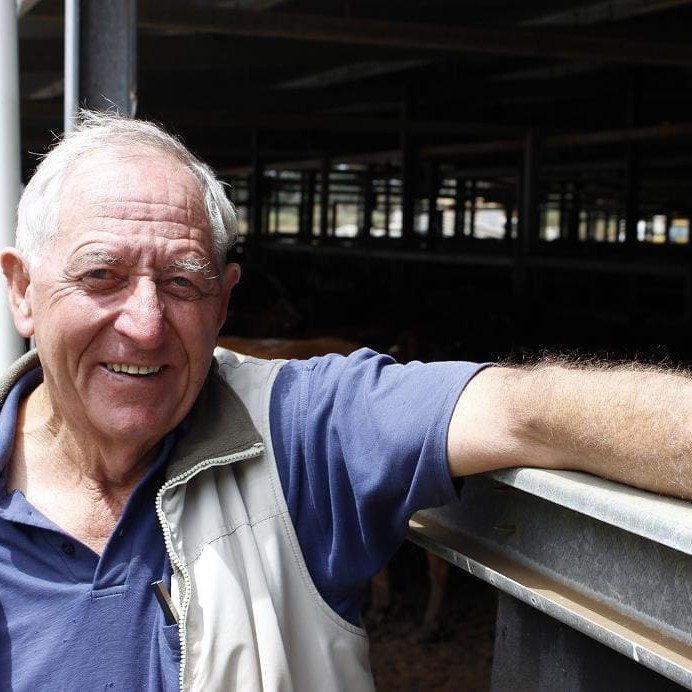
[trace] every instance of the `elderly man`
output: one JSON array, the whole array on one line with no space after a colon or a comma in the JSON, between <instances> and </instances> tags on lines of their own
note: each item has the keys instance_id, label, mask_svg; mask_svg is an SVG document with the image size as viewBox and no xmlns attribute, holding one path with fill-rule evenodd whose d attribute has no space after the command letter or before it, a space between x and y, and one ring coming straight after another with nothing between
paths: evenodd
<instances>
[{"instance_id":1,"label":"elderly man","mask_svg":"<svg viewBox=\"0 0 692 692\"><path fill-rule=\"evenodd\" d=\"M83 125L48 154L27 186L19 208L16 249L5 249L1 257L16 327L24 337L35 336L37 349L8 371L2 384L0 526L0 687L18 689L124 689L363 690L371 687L365 632L359 627L359 603L366 582L403 538L408 517L419 508L443 503L454 498L450 477L517 465L577 468L665 492L688 496L689 421L692 393L688 379L665 373L613 370L584 372L548 364L527 371L462 363L397 365L373 352L289 362L246 359L213 348L240 268L224 261L235 235L235 214L214 174L174 139L149 123L87 113Z\"/></svg>"}]
</instances>

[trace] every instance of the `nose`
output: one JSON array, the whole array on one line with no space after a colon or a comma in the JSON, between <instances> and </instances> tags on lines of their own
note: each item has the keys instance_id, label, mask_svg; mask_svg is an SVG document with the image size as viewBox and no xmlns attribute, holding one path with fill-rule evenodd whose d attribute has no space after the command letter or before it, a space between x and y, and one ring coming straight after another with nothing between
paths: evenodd
<instances>
[{"instance_id":1,"label":"nose","mask_svg":"<svg viewBox=\"0 0 692 692\"><path fill-rule=\"evenodd\" d=\"M137 347L150 350L159 347L163 341L165 324L164 317L164 306L160 299L156 282L150 278L143 277L131 280L131 287L125 298L114 324L116 331L130 339Z\"/></svg>"}]
</instances>

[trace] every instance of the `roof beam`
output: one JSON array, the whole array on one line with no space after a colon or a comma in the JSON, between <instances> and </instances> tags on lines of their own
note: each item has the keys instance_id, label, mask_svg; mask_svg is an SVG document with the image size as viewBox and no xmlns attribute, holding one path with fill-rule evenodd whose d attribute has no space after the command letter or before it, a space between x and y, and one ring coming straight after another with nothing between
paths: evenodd
<instances>
[{"instance_id":1,"label":"roof beam","mask_svg":"<svg viewBox=\"0 0 692 692\"><path fill-rule=\"evenodd\" d=\"M557 25L568 26L578 26L616 21L667 10L678 7L692 4L692 0L609 0L607 1L574 8L548 15L542 16L522 22L522 26L553 26Z\"/></svg>"},{"instance_id":2,"label":"roof beam","mask_svg":"<svg viewBox=\"0 0 692 692\"><path fill-rule=\"evenodd\" d=\"M524 56L551 59L583 59L627 64L692 66L692 47L686 45L558 34L538 29L503 29L472 27L456 25L436 25L328 16L211 8L169 3L141 2L138 23L141 28L185 34L202 33L278 38L331 43L342 43L357 46L365 45L460 54ZM61 14L45 10L40 5L31 14L36 18L62 20Z\"/></svg>"},{"instance_id":3,"label":"roof beam","mask_svg":"<svg viewBox=\"0 0 692 692\"><path fill-rule=\"evenodd\" d=\"M518 128L502 124L457 122L437 120L404 120L316 114L312 115L227 110L206 111L179 109L171 110L151 108L148 116L161 120L173 121L178 125L202 125L206 128L256 128L274 131L315 131L369 133L393 133L408 132L418 134L436 134L477 136L517 136L521 133ZM24 115L37 119L52 119L59 116L60 112L56 104L34 104L28 99L23 101L21 107Z\"/></svg>"},{"instance_id":4,"label":"roof beam","mask_svg":"<svg viewBox=\"0 0 692 692\"><path fill-rule=\"evenodd\" d=\"M679 124L589 132L546 135L541 141L541 146L548 149L558 149L580 147L594 145L603 145L662 140L692 139L692 123L677 123ZM453 158L459 156L467 156L519 152L525 147L525 138L423 147L417 151L421 159ZM341 155L332 154L333 162L344 163L395 163L400 160L401 150L397 149ZM275 161L265 163L265 169L298 170L317 169L321 164L321 159L307 159L296 161ZM218 171L223 175L235 175L249 173L252 167L242 165L223 167Z\"/></svg>"},{"instance_id":5,"label":"roof beam","mask_svg":"<svg viewBox=\"0 0 692 692\"><path fill-rule=\"evenodd\" d=\"M298 89L317 88L348 83L374 77L386 75L417 68L428 65L430 60L414 59L410 60L390 60L359 62L352 63L320 72L316 72L304 77L282 82L273 86L277 89Z\"/></svg>"},{"instance_id":6,"label":"roof beam","mask_svg":"<svg viewBox=\"0 0 692 692\"><path fill-rule=\"evenodd\" d=\"M632 128L576 133L548 134L541 141L541 147L548 149L560 149L589 146L596 146L654 141L685 139L692 138L692 122ZM442 146L433 146L421 148L419 153L422 158L437 158L447 156L496 153L521 150L525 145L525 138Z\"/></svg>"},{"instance_id":7,"label":"roof beam","mask_svg":"<svg viewBox=\"0 0 692 692\"><path fill-rule=\"evenodd\" d=\"M692 66L692 48L686 45L567 35L526 29L501 29L369 20L339 17L231 10L215 11L204 8L158 3L155 8L142 4L139 15L139 26L159 30L257 36L312 41L366 45L468 54L506 55L568 59L584 59L623 63L661 65Z\"/></svg>"},{"instance_id":8,"label":"roof beam","mask_svg":"<svg viewBox=\"0 0 692 692\"><path fill-rule=\"evenodd\" d=\"M225 4L232 8L237 8L257 11L270 9L286 2L286 0L231 0L225 3ZM220 3L216 2L215 6L220 6Z\"/></svg>"}]
</instances>

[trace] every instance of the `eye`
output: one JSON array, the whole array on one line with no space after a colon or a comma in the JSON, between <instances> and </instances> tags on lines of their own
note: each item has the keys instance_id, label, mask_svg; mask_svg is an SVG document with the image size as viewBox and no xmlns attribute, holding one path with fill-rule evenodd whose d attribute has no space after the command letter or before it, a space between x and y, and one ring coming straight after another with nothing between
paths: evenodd
<instances>
[{"instance_id":1,"label":"eye","mask_svg":"<svg viewBox=\"0 0 692 692\"><path fill-rule=\"evenodd\" d=\"M107 290L115 287L120 283L120 279L116 273L111 269L107 268L99 268L86 271L81 277L81 282L91 289L100 290Z\"/></svg>"},{"instance_id":2,"label":"eye","mask_svg":"<svg viewBox=\"0 0 692 692\"><path fill-rule=\"evenodd\" d=\"M164 283L165 290L172 295L183 300L196 300L202 297L203 292L197 284L191 279L185 276L177 275L168 278Z\"/></svg>"},{"instance_id":3,"label":"eye","mask_svg":"<svg viewBox=\"0 0 692 692\"><path fill-rule=\"evenodd\" d=\"M91 271L87 273L86 278L96 280L106 280L112 277L112 271L107 269L97 269Z\"/></svg>"}]
</instances>

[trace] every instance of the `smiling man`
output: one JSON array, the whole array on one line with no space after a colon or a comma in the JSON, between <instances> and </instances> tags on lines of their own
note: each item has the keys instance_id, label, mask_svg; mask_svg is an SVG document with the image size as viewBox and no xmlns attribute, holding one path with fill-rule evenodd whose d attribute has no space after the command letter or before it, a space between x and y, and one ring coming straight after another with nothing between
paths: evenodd
<instances>
[{"instance_id":1,"label":"smiling man","mask_svg":"<svg viewBox=\"0 0 692 692\"><path fill-rule=\"evenodd\" d=\"M398 364L371 351L299 361L262 361L214 348L240 268L224 259L235 238L235 214L213 172L153 124L87 112L82 125L48 153L25 190L19 207L16 248L5 248L1 257L15 323L22 336L36 338L36 350L15 363L0 385L0 688L21 689L364 690L373 687L358 610L368 580L399 545L412 512L455 499L450 477L518 465L581 469L664 492L689 496L690 380L680 375L632 368L582 371L553 364L522 370L465 363Z\"/></svg>"},{"instance_id":2,"label":"smiling man","mask_svg":"<svg viewBox=\"0 0 692 692\"><path fill-rule=\"evenodd\" d=\"M22 489L38 510L55 519L96 552L101 552L114 527L123 504L145 472L160 440L188 414L208 374L217 333L225 318L230 288L238 279L238 265L223 266L215 251L198 180L174 158L146 147L135 148L118 144L78 158L66 173L61 186L66 193L56 200L55 221L57 231L26 264L18 252L6 251L2 261L17 303L18 328L24 336L35 335L43 370L43 384L28 398L26 415L34 430L9 468L9 487ZM48 452L55 472L48 477L33 465ZM90 479L89 496L76 503L84 478Z\"/></svg>"}]
</instances>

